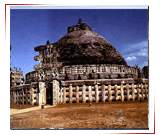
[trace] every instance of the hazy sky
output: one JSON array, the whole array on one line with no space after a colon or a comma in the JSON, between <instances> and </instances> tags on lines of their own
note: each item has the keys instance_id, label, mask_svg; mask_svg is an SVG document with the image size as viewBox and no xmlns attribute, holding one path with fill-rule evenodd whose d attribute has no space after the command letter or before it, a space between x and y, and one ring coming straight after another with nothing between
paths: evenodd
<instances>
[{"instance_id":1,"label":"hazy sky","mask_svg":"<svg viewBox=\"0 0 160 135\"><path fill-rule=\"evenodd\" d=\"M137 63L141 68L148 65L148 9L10 9L10 44L12 45L11 56L11 68L15 67L23 69L24 75L29 72L35 70L32 68L40 62L34 61L34 57L40 53L34 51L34 47L41 45L45 45L48 39L52 43L57 42L59 39L67 34L67 27L78 24L78 18L82 18L82 22L86 22L92 29L94 31L104 37L108 41L119 51L126 61L129 66L135 66Z\"/></svg>"}]
</instances>

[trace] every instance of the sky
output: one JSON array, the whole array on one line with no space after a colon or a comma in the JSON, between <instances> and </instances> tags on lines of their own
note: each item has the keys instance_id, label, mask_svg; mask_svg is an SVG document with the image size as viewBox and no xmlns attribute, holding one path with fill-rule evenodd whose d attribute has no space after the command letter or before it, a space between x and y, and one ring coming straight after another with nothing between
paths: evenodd
<instances>
[{"instance_id":1,"label":"sky","mask_svg":"<svg viewBox=\"0 0 160 135\"><path fill-rule=\"evenodd\" d=\"M62 37L66 35L68 26L76 25L80 17L83 22L87 23L91 27L93 31L97 33L103 37L113 45L120 53L124 58L129 66L134 66L137 64L142 70L143 66L148 66L148 9L10 9L10 44L12 45L12 49L10 52L11 57L10 61L12 70L15 67L20 68L23 72L24 78L27 72L34 71L34 66L40 63L34 60L34 56L40 55L39 53L34 51L34 47L41 45L46 45L47 40L50 40L50 43L54 43L58 41Z\"/></svg>"}]
</instances>

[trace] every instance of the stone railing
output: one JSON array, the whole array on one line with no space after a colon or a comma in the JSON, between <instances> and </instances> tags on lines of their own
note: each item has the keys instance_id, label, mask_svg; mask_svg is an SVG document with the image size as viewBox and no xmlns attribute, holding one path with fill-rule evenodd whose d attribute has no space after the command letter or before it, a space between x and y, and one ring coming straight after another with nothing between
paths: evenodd
<instances>
[{"instance_id":1,"label":"stone railing","mask_svg":"<svg viewBox=\"0 0 160 135\"><path fill-rule=\"evenodd\" d=\"M56 70L59 75L59 80L76 80L93 79L109 79L126 78L136 78L138 75L138 70L134 67L125 66L121 65L117 65L101 64L97 65L92 64L88 65L74 65L64 66L60 68L51 68L45 69L45 76L44 81L49 79L53 79L55 78L51 78L52 72L53 74ZM26 83L37 82L38 80L38 71L33 71L26 74Z\"/></svg>"},{"instance_id":2,"label":"stone railing","mask_svg":"<svg viewBox=\"0 0 160 135\"><path fill-rule=\"evenodd\" d=\"M11 87L10 92L10 100L11 104L24 104L37 105L41 105L43 101L44 102L45 105L46 101L46 95L45 95L46 93L45 88L43 84L43 82L34 82L30 84L27 84ZM43 100L42 99L42 93L43 95ZM43 91L43 93L41 89L45 90Z\"/></svg>"},{"instance_id":3,"label":"stone railing","mask_svg":"<svg viewBox=\"0 0 160 135\"><path fill-rule=\"evenodd\" d=\"M62 81L61 84L62 86L60 90L59 88L57 104L70 103L77 103L96 102L103 102L110 101L108 102L117 101L131 101L140 100L140 98L145 99L149 98L148 97L148 80L146 79L120 79L106 80L108 79L100 80L102 79L95 81L91 80L81 81Z\"/></svg>"}]
</instances>

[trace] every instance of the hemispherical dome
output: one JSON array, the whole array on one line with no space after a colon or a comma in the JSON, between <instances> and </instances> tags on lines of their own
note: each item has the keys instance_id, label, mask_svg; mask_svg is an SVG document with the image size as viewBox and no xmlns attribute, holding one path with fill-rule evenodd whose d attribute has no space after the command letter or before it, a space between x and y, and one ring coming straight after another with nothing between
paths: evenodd
<instances>
[{"instance_id":1,"label":"hemispherical dome","mask_svg":"<svg viewBox=\"0 0 160 135\"><path fill-rule=\"evenodd\" d=\"M60 59L58 60L62 61L66 64L72 65L79 64L110 64L127 65L126 61L124 59L118 51L104 38L91 30L78 30L76 31L72 31L67 34L58 41L57 43L59 47Z\"/></svg>"}]
</instances>

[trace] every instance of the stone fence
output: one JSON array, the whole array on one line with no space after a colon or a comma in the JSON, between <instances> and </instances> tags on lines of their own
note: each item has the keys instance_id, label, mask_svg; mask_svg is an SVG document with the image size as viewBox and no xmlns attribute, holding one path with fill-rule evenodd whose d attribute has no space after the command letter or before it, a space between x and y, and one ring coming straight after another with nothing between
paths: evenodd
<instances>
[{"instance_id":1,"label":"stone fence","mask_svg":"<svg viewBox=\"0 0 160 135\"><path fill-rule=\"evenodd\" d=\"M11 87L10 96L11 103L18 104L43 105L42 104L43 102L44 106L46 104L47 94L51 95L51 104L53 105L69 103L78 103L95 102L99 102L126 101L131 101L140 100L140 98L145 99L147 99L149 94L148 79L137 79L129 78L127 79L113 79L81 80L75 80L63 81L53 80L49 83L48 84L44 82L34 82L30 84L28 84L17 86ZM47 91L46 92L46 87L47 87ZM51 87L45 86L47 85Z\"/></svg>"},{"instance_id":2,"label":"stone fence","mask_svg":"<svg viewBox=\"0 0 160 135\"><path fill-rule=\"evenodd\" d=\"M46 103L46 90L44 84L44 82L33 82L35 83L21 85L17 86L15 86L11 87L10 94L10 100L11 104L22 104L37 105L37 106L42 104L42 101L45 105Z\"/></svg>"},{"instance_id":3,"label":"stone fence","mask_svg":"<svg viewBox=\"0 0 160 135\"><path fill-rule=\"evenodd\" d=\"M103 102L110 101L108 102L117 101L131 101L140 100L140 98L145 99L149 98L148 97L148 80L146 79L122 79L124 80L118 79L110 80L104 79L106 80L98 80L97 82L89 80L87 81L65 81L61 82L62 87L59 90L59 91L58 95L59 99L57 102L58 104L67 103L77 103L96 102Z\"/></svg>"}]
</instances>

